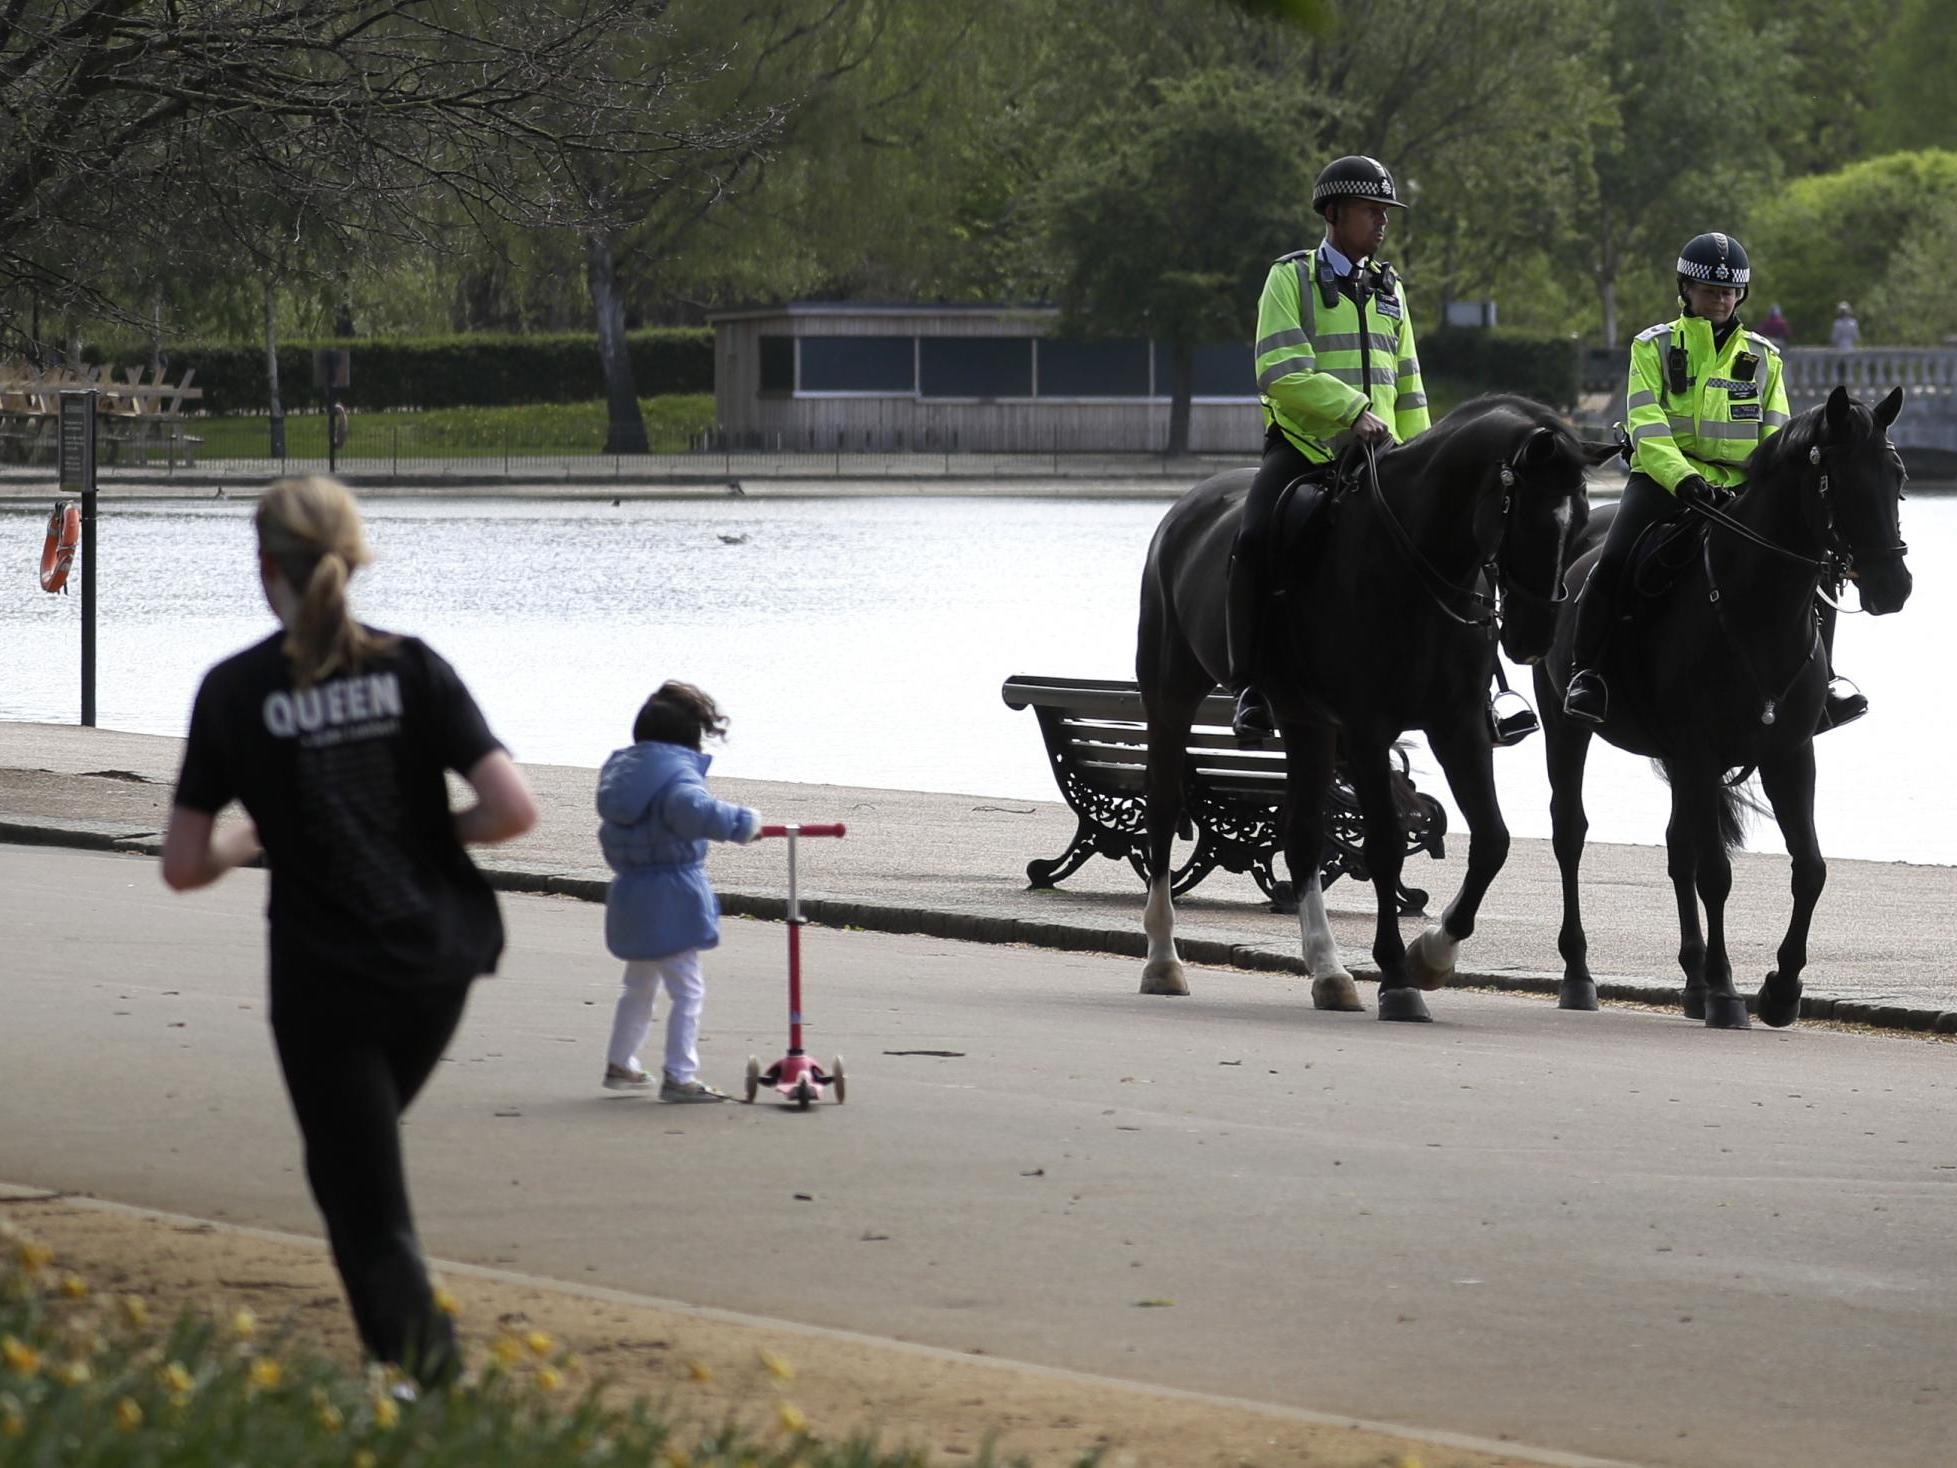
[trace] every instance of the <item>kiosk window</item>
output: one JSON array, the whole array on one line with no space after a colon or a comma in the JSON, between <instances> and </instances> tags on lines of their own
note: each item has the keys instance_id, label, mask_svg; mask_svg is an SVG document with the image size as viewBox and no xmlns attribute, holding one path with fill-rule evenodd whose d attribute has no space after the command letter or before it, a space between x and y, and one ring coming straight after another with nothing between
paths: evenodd
<instances>
[{"instance_id":1,"label":"kiosk window","mask_svg":"<svg viewBox=\"0 0 1957 1468\"><path fill-rule=\"evenodd\" d=\"M926 337L920 340L921 395L936 398L1028 398L1032 396L1032 337L1015 338Z\"/></svg>"},{"instance_id":2,"label":"kiosk window","mask_svg":"<svg viewBox=\"0 0 1957 1468\"><path fill-rule=\"evenodd\" d=\"M1044 397L1106 397L1137 398L1149 396L1149 344L1140 340L1077 341L1046 339L1039 343L1039 394Z\"/></svg>"},{"instance_id":3,"label":"kiosk window","mask_svg":"<svg viewBox=\"0 0 1957 1468\"><path fill-rule=\"evenodd\" d=\"M806 392L857 392L912 393L915 389L914 337L905 336L824 337L804 336L801 340L801 391Z\"/></svg>"},{"instance_id":4,"label":"kiosk window","mask_svg":"<svg viewBox=\"0 0 1957 1468\"><path fill-rule=\"evenodd\" d=\"M759 347L760 391L765 394L789 394L794 390L794 337L764 334L760 339Z\"/></svg>"},{"instance_id":5,"label":"kiosk window","mask_svg":"<svg viewBox=\"0 0 1957 1468\"><path fill-rule=\"evenodd\" d=\"M1253 398L1258 395L1253 353L1247 345L1235 343L1201 345L1194 350L1192 397ZM1171 396L1174 384L1172 353L1166 343L1156 342L1156 395Z\"/></svg>"}]
</instances>

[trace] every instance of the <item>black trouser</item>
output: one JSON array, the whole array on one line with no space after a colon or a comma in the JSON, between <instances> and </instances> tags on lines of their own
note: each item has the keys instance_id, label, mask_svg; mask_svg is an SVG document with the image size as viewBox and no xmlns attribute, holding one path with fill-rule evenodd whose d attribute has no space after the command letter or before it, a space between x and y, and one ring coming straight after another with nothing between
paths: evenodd
<instances>
[{"instance_id":1,"label":"black trouser","mask_svg":"<svg viewBox=\"0 0 1957 1468\"><path fill-rule=\"evenodd\" d=\"M1644 473L1631 473L1600 551L1579 598L1573 640L1573 669L1599 670L1607 645L1616 616L1618 585L1634 544L1647 527L1677 515L1682 509L1675 496Z\"/></svg>"},{"instance_id":2,"label":"black trouser","mask_svg":"<svg viewBox=\"0 0 1957 1468\"><path fill-rule=\"evenodd\" d=\"M437 1064L464 1011L468 983L433 984L421 989L385 988L324 973L273 976L271 1028L304 1143L307 1174L363 1345L373 1358L403 1366L428 1386L446 1382L459 1368L452 1323L436 1306L413 1226L399 1136L400 1119Z\"/></svg>"},{"instance_id":3,"label":"black trouser","mask_svg":"<svg viewBox=\"0 0 1957 1468\"><path fill-rule=\"evenodd\" d=\"M1252 681L1257 657L1257 623L1262 614L1270 554L1270 528L1278 500L1286 486L1300 477L1329 472L1333 466L1308 459L1274 424L1267 429L1263 456L1242 509L1229 570L1226 605L1230 686L1239 690Z\"/></svg>"}]
</instances>

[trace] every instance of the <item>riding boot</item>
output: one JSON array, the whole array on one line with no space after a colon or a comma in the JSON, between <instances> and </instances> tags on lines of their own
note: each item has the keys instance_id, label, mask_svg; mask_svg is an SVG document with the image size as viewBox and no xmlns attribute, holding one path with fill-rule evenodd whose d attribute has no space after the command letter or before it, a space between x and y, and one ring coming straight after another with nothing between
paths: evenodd
<instances>
[{"instance_id":1,"label":"riding boot","mask_svg":"<svg viewBox=\"0 0 1957 1468\"><path fill-rule=\"evenodd\" d=\"M1817 606L1818 625L1824 654L1828 661L1829 679L1822 712L1816 732L1826 732L1857 719L1868 712L1870 702L1853 681L1838 675L1832 666L1832 647L1836 616L1835 608L1822 600Z\"/></svg>"},{"instance_id":2,"label":"riding boot","mask_svg":"<svg viewBox=\"0 0 1957 1468\"><path fill-rule=\"evenodd\" d=\"M1601 725L1608 717L1608 688L1599 669L1608 641L1615 600L1614 577L1599 578L1595 570L1580 594L1573 637L1572 673L1564 695L1563 712L1567 717L1590 725Z\"/></svg>"},{"instance_id":3,"label":"riding boot","mask_svg":"<svg viewBox=\"0 0 1957 1468\"><path fill-rule=\"evenodd\" d=\"M1237 738L1248 741L1267 738L1275 733L1275 722L1270 705L1253 680L1258 657L1259 615L1261 611L1261 588L1257 586L1255 572L1234 554L1229 565L1226 594L1226 641L1229 685L1238 695L1231 725Z\"/></svg>"}]
</instances>

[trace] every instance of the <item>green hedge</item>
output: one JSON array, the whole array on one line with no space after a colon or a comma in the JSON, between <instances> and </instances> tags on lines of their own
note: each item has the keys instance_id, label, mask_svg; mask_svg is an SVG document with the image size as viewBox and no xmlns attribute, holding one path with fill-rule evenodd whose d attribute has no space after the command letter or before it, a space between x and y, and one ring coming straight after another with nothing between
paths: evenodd
<instances>
[{"instance_id":1,"label":"green hedge","mask_svg":"<svg viewBox=\"0 0 1957 1468\"><path fill-rule=\"evenodd\" d=\"M432 339L292 341L279 348L280 395L287 410L315 407L323 396L314 381L313 352L321 346L351 349L350 387L341 394L353 409L484 407L600 399L606 394L594 335L568 333L524 336L474 335ZM186 342L165 344L168 377L174 381L187 366L197 370L192 384L203 389L202 409L214 413L264 412L268 405L263 347ZM638 396L713 391L713 334L711 328L655 328L627 335ZM145 349L127 352L103 351L101 357L119 365L148 359Z\"/></svg>"},{"instance_id":2,"label":"green hedge","mask_svg":"<svg viewBox=\"0 0 1957 1468\"><path fill-rule=\"evenodd\" d=\"M1512 336L1480 329L1440 328L1418 337L1417 351L1425 378L1452 380L1472 385L1476 392L1510 392L1522 394L1559 409L1572 409L1577 401L1577 358L1575 344L1566 339Z\"/></svg>"}]
</instances>

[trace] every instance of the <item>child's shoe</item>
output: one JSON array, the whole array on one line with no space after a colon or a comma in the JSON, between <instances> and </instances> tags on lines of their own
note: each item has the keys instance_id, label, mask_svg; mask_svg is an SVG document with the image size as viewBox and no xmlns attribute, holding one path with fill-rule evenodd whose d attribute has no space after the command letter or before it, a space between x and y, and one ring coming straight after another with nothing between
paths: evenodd
<instances>
[{"instance_id":1,"label":"child's shoe","mask_svg":"<svg viewBox=\"0 0 1957 1468\"><path fill-rule=\"evenodd\" d=\"M675 1079L670 1073L664 1073L659 1094L661 1102L688 1103L707 1103L722 1102L731 1099L728 1095L697 1080L683 1082Z\"/></svg>"},{"instance_id":2,"label":"child's shoe","mask_svg":"<svg viewBox=\"0 0 1957 1468\"><path fill-rule=\"evenodd\" d=\"M624 1067L608 1062L603 1082L604 1088L612 1090L642 1090L652 1086L652 1077L645 1071Z\"/></svg>"}]
</instances>

